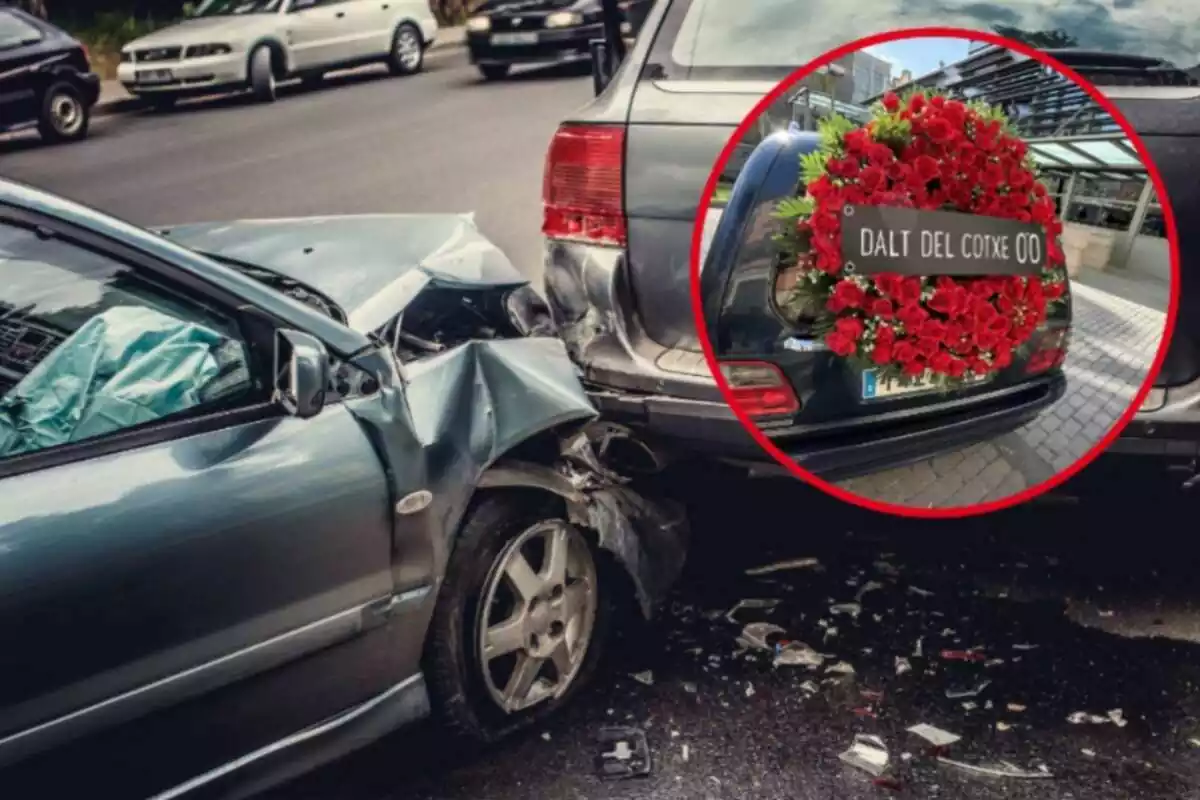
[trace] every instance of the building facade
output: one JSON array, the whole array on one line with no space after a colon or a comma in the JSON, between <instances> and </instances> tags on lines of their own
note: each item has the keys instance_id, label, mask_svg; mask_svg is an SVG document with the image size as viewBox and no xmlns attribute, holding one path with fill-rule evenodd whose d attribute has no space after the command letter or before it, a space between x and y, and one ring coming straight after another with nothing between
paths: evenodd
<instances>
[{"instance_id":1,"label":"building facade","mask_svg":"<svg viewBox=\"0 0 1200 800\"><path fill-rule=\"evenodd\" d=\"M892 86L892 64L888 61L861 50L855 52L850 60L851 75L853 88L849 101L853 103L861 103L882 93Z\"/></svg>"}]
</instances>

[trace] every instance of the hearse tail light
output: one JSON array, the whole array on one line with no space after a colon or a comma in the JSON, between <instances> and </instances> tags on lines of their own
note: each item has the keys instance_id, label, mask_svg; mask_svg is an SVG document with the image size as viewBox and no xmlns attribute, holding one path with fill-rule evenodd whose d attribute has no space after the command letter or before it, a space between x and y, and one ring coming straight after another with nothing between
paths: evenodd
<instances>
[{"instance_id":1,"label":"hearse tail light","mask_svg":"<svg viewBox=\"0 0 1200 800\"><path fill-rule=\"evenodd\" d=\"M1027 374L1035 374L1059 367L1064 363L1067 354L1069 338L1069 330L1065 328L1056 328L1043 333L1038 342L1037 348L1031 355L1026 364L1025 370Z\"/></svg>"},{"instance_id":2,"label":"hearse tail light","mask_svg":"<svg viewBox=\"0 0 1200 800\"><path fill-rule=\"evenodd\" d=\"M610 126L566 125L559 128L551 142L546 162L543 186L543 234L549 238L620 247L627 243L627 228L623 205L623 176L624 128Z\"/></svg>"},{"instance_id":3,"label":"hearse tail light","mask_svg":"<svg viewBox=\"0 0 1200 800\"><path fill-rule=\"evenodd\" d=\"M800 410L800 403L791 385L778 367L770 363L753 361L721 362L721 372L730 388L737 407L748 416L755 418L780 416L794 414Z\"/></svg>"}]
</instances>

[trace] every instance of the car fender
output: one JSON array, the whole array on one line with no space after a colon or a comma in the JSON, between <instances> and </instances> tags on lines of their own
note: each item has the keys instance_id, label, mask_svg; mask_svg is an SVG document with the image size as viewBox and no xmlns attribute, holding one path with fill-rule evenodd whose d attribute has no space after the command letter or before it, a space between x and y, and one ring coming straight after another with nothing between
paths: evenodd
<instances>
[{"instance_id":1,"label":"car fender","mask_svg":"<svg viewBox=\"0 0 1200 800\"><path fill-rule=\"evenodd\" d=\"M263 45L270 47L274 58L278 58L282 68L283 75L289 75L292 71L292 61L291 50L277 34L264 34L251 41L246 49L245 66L247 79L249 78L251 58L256 50Z\"/></svg>"}]
</instances>

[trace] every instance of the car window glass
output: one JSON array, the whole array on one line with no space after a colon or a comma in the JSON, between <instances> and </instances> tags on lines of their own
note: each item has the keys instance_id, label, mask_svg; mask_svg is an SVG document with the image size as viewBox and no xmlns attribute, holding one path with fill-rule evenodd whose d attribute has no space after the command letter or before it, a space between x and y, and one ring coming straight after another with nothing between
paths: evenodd
<instances>
[{"instance_id":1,"label":"car window glass","mask_svg":"<svg viewBox=\"0 0 1200 800\"><path fill-rule=\"evenodd\" d=\"M0 225L0 459L102 436L145 423L245 401L254 388L245 345L232 321L204 306L168 292L138 276L132 268L93 251L19 227Z\"/></svg>"},{"instance_id":2,"label":"car window glass","mask_svg":"<svg viewBox=\"0 0 1200 800\"><path fill-rule=\"evenodd\" d=\"M197 7L192 16L201 17L230 16L251 14L276 13L284 0L208 0Z\"/></svg>"},{"instance_id":3,"label":"car window glass","mask_svg":"<svg viewBox=\"0 0 1200 800\"><path fill-rule=\"evenodd\" d=\"M1177 5L1169 0L1147 0L1115 4L1111 13L1095 14L1092 0L1076 0L1030 5L1017 15L1003 1L947 0L920 3L913 0L805 0L803 13L797 13L797 0L673 0L654 42L644 75L654 79L774 79L829 50L862 36L892 29L941 24L986 30L1044 48L1072 48L1161 58L1183 69L1195 68L1200 47L1200 35L1193 33L1200 20L1200 4Z\"/></svg>"},{"instance_id":4,"label":"car window glass","mask_svg":"<svg viewBox=\"0 0 1200 800\"><path fill-rule=\"evenodd\" d=\"M42 40L42 34L40 30L31 24L10 13L0 11L0 49L14 48L23 44L36 42Z\"/></svg>"}]
</instances>

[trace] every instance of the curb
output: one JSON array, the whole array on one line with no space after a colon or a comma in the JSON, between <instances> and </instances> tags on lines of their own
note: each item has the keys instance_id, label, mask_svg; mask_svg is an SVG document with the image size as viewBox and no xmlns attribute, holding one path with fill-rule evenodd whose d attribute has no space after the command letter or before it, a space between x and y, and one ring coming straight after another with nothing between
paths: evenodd
<instances>
[{"instance_id":1,"label":"curb","mask_svg":"<svg viewBox=\"0 0 1200 800\"><path fill-rule=\"evenodd\" d=\"M145 109L150 106L138 97L126 96L106 101L100 99L92 108L92 117L97 118L122 114ZM429 48L428 52L441 51L446 51L465 48L466 44L464 35L460 33L461 29L447 28L439 32L439 36L449 34L453 38L436 40Z\"/></svg>"}]
</instances>

